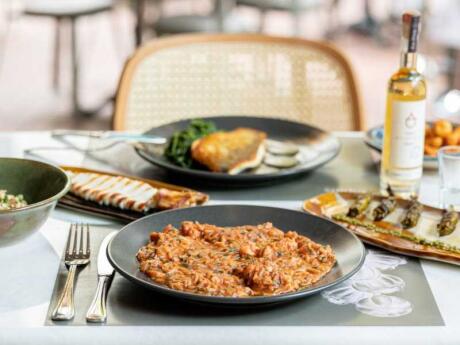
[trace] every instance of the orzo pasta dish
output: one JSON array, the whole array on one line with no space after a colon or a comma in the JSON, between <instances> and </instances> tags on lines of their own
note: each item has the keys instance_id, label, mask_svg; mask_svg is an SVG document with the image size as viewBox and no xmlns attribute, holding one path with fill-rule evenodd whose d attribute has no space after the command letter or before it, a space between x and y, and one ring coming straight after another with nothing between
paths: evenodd
<instances>
[{"instance_id":1,"label":"orzo pasta dish","mask_svg":"<svg viewBox=\"0 0 460 345\"><path fill-rule=\"evenodd\" d=\"M336 258L330 246L324 246L292 231L284 232L276 228L270 222L254 226L222 227L189 221L184 221L178 230L169 224L160 232L151 232L149 243L140 249L137 255L140 270L156 282L177 290L206 295L240 297L274 295L296 291L310 286L326 275L335 264Z\"/></svg>"}]
</instances>

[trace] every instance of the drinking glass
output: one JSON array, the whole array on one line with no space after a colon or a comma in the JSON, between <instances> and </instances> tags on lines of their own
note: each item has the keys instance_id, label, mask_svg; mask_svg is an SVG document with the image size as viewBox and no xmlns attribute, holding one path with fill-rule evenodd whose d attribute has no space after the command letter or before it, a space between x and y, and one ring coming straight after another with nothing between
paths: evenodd
<instances>
[{"instance_id":1,"label":"drinking glass","mask_svg":"<svg viewBox=\"0 0 460 345\"><path fill-rule=\"evenodd\" d=\"M440 195L441 207L445 209L451 205L458 211L460 211L460 146L446 146L439 149L438 154L440 185Z\"/></svg>"}]
</instances>

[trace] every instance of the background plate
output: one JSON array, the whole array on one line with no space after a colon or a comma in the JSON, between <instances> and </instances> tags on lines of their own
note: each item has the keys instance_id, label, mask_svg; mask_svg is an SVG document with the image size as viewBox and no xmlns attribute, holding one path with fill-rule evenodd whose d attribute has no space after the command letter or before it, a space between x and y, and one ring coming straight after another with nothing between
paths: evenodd
<instances>
[{"instance_id":1,"label":"background plate","mask_svg":"<svg viewBox=\"0 0 460 345\"><path fill-rule=\"evenodd\" d=\"M381 126L375 127L367 131L365 137L365 143L371 148L375 150L381 154L383 147L383 142L384 128L382 124ZM424 155L424 160L423 167L431 169L437 169L437 159L438 158Z\"/></svg>"},{"instance_id":2,"label":"background plate","mask_svg":"<svg viewBox=\"0 0 460 345\"><path fill-rule=\"evenodd\" d=\"M460 254L455 252L444 250L431 246L420 244L394 235L381 233L373 231L361 226L350 225L344 222L343 225L359 237L365 242L395 253L431 260L444 262L456 265L460 265ZM303 209L311 214L328 218L330 217L330 210L337 211L337 206L340 205L342 200L350 201L355 199L359 193L347 192L328 192L311 198L304 201ZM427 205L423 205L423 209L422 218L438 219L442 218L443 210L433 207ZM385 228L397 231L403 231L398 224L389 218L396 217L397 209L380 223L385 224ZM397 201L398 208L406 210L409 204L408 200L398 198ZM382 200L383 196L374 195L373 199L378 201ZM456 243L454 239L450 244Z\"/></svg>"},{"instance_id":3,"label":"background plate","mask_svg":"<svg viewBox=\"0 0 460 345\"><path fill-rule=\"evenodd\" d=\"M283 302L307 296L332 286L352 276L362 266L365 255L365 250L363 245L357 237L343 227L325 219L301 212L278 208L257 206L239 205L219 205L215 206L205 206L161 212L138 220L124 227L113 239L108 248L108 257L117 272L133 282L151 289L177 297L195 301L224 304L259 304ZM254 225L266 222L271 222L277 227L284 231L293 230L310 238L314 241L324 245L330 244L336 255L338 261L331 271L322 279L311 287L296 292L272 296L240 298L208 296L177 291L156 283L138 270L138 263L135 257L138 250L148 242L150 231L161 231L166 225L171 224L177 227L185 220L190 220L222 226Z\"/></svg>"},{"instance_id":4,"label":"background plate","mask_svg":"<svg viewBox=\"0 0 460 345\"><path fill-rule=\"evenodd\" d=\"M148 161L169 171L179 174L191 176L211 182L231 183L236 184L249 184L260 183L297 175L305 173L330 161L339 153L340 143L338 139L329 133L317 128L299 123L277 119L237 116L227 116L223 117L210 117L205 119L214 122L217 128L223 130L230 130L240 127L247 127L265 131L270 139L293 142L299 145L306 145L318 153L315 158L293 168L281 170L275 173L259 174L246 172L236 175L231 175L224 173L218 173L202 170L179 167L168 161L163 155L166 145L142 145L136 148L139 155ZM184 120L148 130L147 134L161 136L169 138L176 131L185 129L191 120Z\"/></svg>"}]
</instances>

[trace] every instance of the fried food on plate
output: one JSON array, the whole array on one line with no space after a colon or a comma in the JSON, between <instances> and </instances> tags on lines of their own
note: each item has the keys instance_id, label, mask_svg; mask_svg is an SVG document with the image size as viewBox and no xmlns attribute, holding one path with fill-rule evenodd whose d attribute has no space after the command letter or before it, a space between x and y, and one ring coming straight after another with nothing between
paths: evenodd
<instances>
[{"instance_id":1,"label":"fried food on plate","mask_svg":"<svg viewBox=\"0 0 460 345\"><path fill-rule=\"evenodd\" d=\"M453 124L446 120L439 120L435 122L433 127L434 133L436 136L444 138L448 136L453 130Z\"/></svg>"},{"instance_id":2,"label":"fried food on plate","mask_svg":"<svg viewBox=\"0 0 460 345\"><path fill-rule=\"evenodd\" d=\"M206 136L193 142L191 149L192 158L209 169L214 172L225 172L231 174L237 174L244 170L259 166L264 158L266 133L258 130L247 128L239 128L227 132L219 131Z\"/></svg>"},{"instance_id":3,"label":"fried food on plate","mask_svg":"<svg viewBox=\"0 0 460 345\"><path fill-rule=\"evenodd\" d=\"M425 142L424 151L425 155L432 156L436 156L439 148L448 145L460 145L460 126L456 127L452 123L447 120L436 120L432 125L426 123L425 132Z\"/></svg>"}]
</instances>

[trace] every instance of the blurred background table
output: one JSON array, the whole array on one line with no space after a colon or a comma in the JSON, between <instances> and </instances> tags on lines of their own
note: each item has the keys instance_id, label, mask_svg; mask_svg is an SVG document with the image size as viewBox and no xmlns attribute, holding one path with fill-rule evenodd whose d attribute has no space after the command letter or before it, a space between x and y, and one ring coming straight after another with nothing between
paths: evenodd
<instances>
[{"instance_id":1,"label":"blurred background table","mask_svg":"<svg viewBox=\"0 0 460 345\"><path fill-rule=\"evenodd\" d=\"M304 0L300 1L272 0L85 0L5 0L0 3L0 114L5 129L84 128L91 129L108 129L113 111L111 103L100 109L115 93L120 74L126 59L140 43L155 40L160 36L189 32L231 32L246 33L259 32L280 36L293 36L313 40L328 40L342 51L349 60L357 75L359 93L363 101L363 112L368 127L382 123L385 104L385 87L388 77L397 66L399 53L399 24L395 19L407 7L420 9L425 15L421 46L420 70L426 75L430 85L430 103L436 104L429 111L429 117L456 116L460 101L455 92L449 95L447 109L443 101L434 103L450 91L458 89L454 77L457 73L453 58L455 50L455 19L459 7L454 0L394 1L382 2L362 0L349 1L331 0ZM369 17L378 28L380 40L375 40L374 30L353 30L357 23L369 22ZM95 112L99 114L90 118L69 115ZM66 25L64 18L73 18L79 25Z\"/></svg>"}]
</instances>

